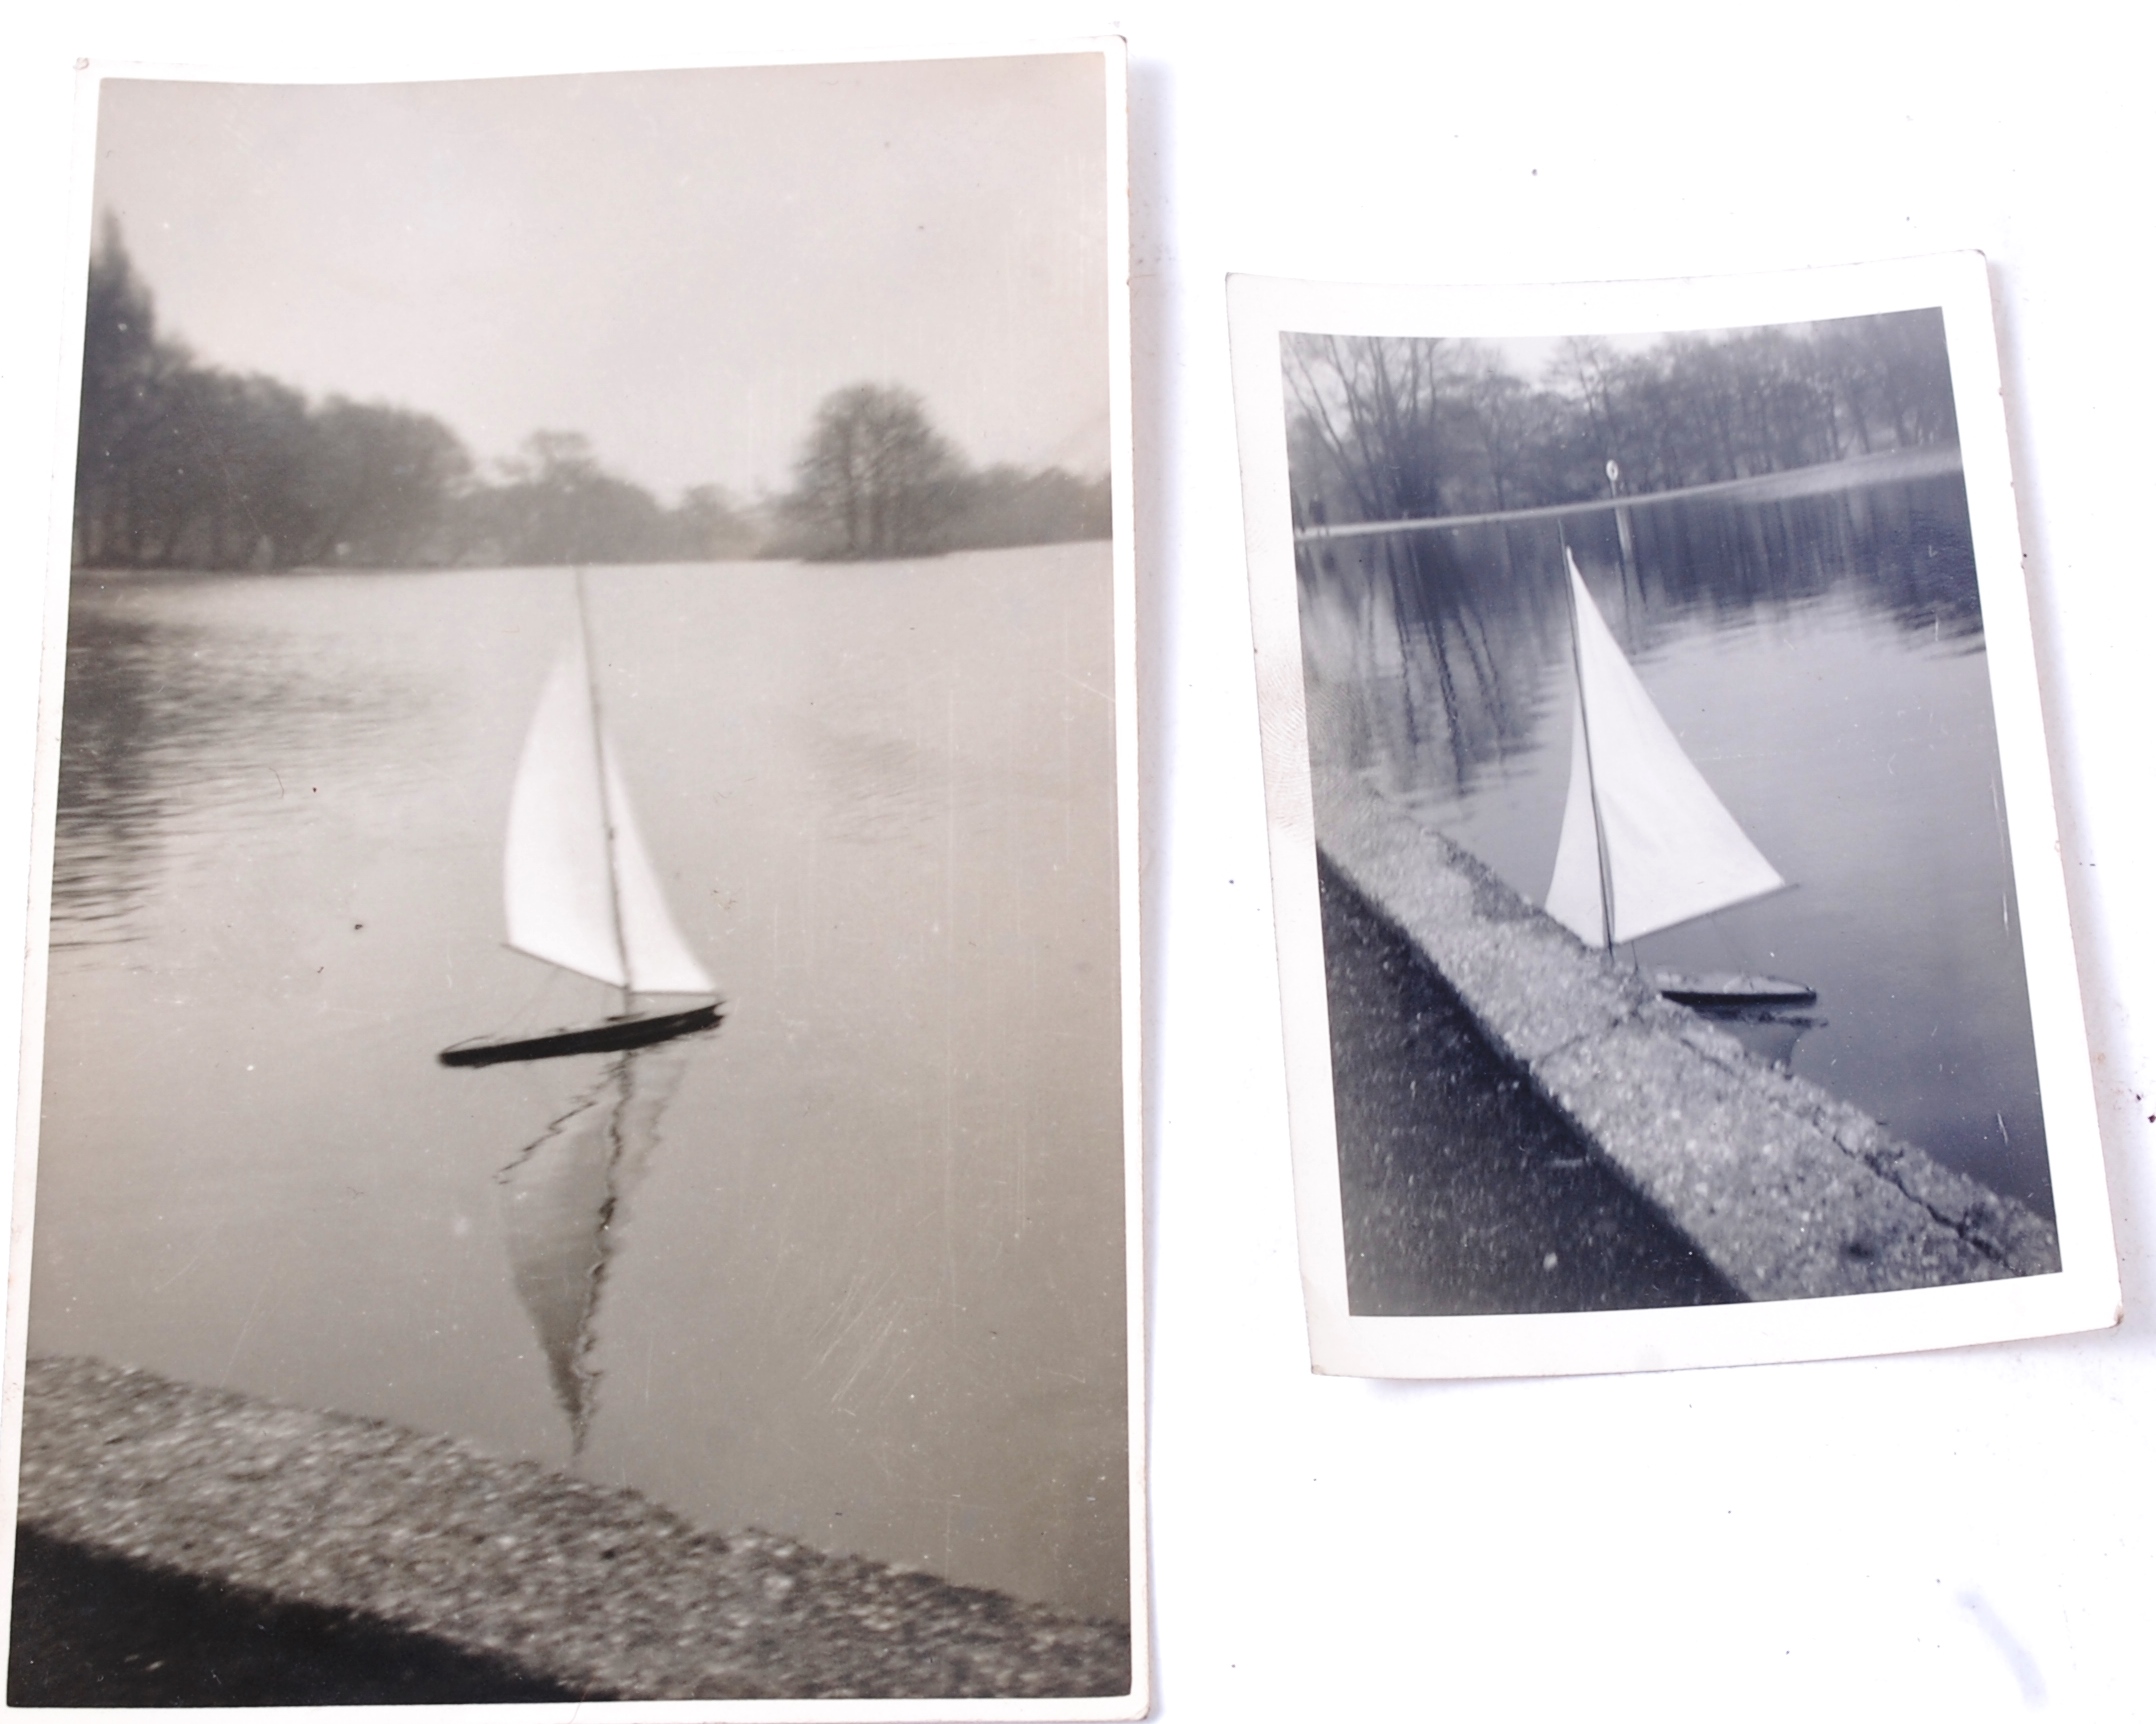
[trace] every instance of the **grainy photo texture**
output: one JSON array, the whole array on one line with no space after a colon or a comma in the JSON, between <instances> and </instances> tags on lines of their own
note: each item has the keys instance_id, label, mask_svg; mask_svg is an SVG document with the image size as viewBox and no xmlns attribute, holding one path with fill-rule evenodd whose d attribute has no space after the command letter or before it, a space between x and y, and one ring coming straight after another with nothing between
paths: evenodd
<instances>
[{"instance_id":1,"label":"grainy photo texture","mask_svg":"<svg viewBox=\"0 0 2156 1724\"><path fill-rule=\"evenodd\" d=\"M1279 394L1309 783L1346 1315L1385 1318L1629 1311L1873 1294L2059 1274L2057 1207L1945 318L1938 307L1747 326L1583 335L1396 335L1291 327L1278 332Z\"/></svg>"},{"instance_id":2,"label":"grainy photo texture","mask_svg":"<svg viewBox=\"0 0 2156 1724\"><path fill-rule=\"evenodd\" d=\"M101 87L57 789L9 1701L63 1707L603 1699L1033 1701L1032 1716L1127 1716L1144 1705L1132 1408L1129 713L1120 263L1121 63L1101 48L1015 57L334 87L109 78Z\"/></svg>"}]
</instances>

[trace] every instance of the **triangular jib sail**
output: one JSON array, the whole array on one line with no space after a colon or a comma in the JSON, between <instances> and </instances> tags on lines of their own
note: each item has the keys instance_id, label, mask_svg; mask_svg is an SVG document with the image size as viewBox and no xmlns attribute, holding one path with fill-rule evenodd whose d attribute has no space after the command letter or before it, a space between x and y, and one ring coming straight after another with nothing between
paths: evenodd
<instances>
[{"instance_id":1,"label":"triangular jib sail","mask_svg":"<svg viewBox=\"0 0 2156 1724\"><path fill-rule=\"evenodd\" d=\"M509 944L533 956L636 993L712 993L716 988L674 924L652 863L638 831L618 766L597 714L584 635L580 628L545 685L527 737L512 792L504 860L504 890Z\"/></svg>"},{"instance_id":2,"label":"triangular jib sail","mask_svg":"<svg viewBox=\"0 0 2156 1724\"><path fill-rule=\"evenodd\" d=\"M1779 889L1787 883L1752 843L1685 753L1621 652L1579 574L1568 547L1565 554L1574 621L1576 684L1568 797L1546 910L1586 942L1607 948Z\"/></svg>"}]
</instances>

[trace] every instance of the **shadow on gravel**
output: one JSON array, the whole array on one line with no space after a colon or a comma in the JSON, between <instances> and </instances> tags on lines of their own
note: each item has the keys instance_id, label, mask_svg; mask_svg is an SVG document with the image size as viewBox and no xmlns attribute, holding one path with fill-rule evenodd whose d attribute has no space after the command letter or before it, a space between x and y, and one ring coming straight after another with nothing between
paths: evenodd
<instances>
[{"instance_id":1,"label":"shadow on gravel","mask_svg":"<svg viewBox=\"0 0 2156 1724\"><path fill-rule=\"evenodd\" d=\"M352 1614L259 1598L251 1593L80 1550L26 1529L18 1531L7 1698L11 1706L204 1706L541 1702L587 1698L512 1665Z\"/></svg>"},{"instance_id":2,"label":"shadow on gravel","mask_svg":"<svg viewBox=\"0 0 2156 1724\"><path fill-rule=\"evenodd\" d=\"M1350 1305L1358 1317L1588 1311L1737 1302L1740 1296L1715 1268L1548 1105L1522 1073L1493 1051L1447 982L1417 949L1320 855L1320 880Z\"/></svg>"}]
</instances>

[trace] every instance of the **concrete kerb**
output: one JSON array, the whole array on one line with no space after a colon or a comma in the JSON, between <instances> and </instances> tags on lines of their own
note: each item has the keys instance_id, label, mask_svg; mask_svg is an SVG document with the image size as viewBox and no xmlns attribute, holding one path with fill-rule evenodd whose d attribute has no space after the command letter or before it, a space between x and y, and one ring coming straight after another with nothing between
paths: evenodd
<instances>
[{"instance_id":1,"label":"concrete kerb","mask_svg":"<svg viewBox=\"0 0 2156 1724\"><path fill-rule=\"evenodd\" d=\"M19 1523L64 1544L286 1603L327 1607L494 1657L593 1698L1008 1698L1123 1694L1130 1688L1130 1631L860 1559L830 1556L770 1534L701 1532L650 1500L377 1421L298 1409L83 1359L33 1359L26 1376Z\"/></svg>"},{"instance_id":2,"label":"concrete kerb","mask_svg":"<svg viewBox=\"0 0 2156 1724\"><path fill-rule=\"evenodd\" d=\"M1702 1016L1662 1000L1641 979L1590 950L1455 845L1368 786L1342 775L1320 774L1314 786L1317 829L1326 858L1437 968L1500 1053L1513 1060L1584 1137L1749 1299L1774 1300L1934 1286L2058 1271L2057 1232L2032 1211L1945 1167L1817 1086L1758 1060Z\"/></svg>"}]
</instances>

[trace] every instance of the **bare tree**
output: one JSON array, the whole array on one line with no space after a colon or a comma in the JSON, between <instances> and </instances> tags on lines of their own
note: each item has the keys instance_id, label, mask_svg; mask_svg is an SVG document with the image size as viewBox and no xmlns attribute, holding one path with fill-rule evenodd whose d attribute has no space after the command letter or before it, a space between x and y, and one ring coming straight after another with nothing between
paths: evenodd
<instances>
[{"instance_id":1,"label":"bare tree","mask_svg":"<svg viewBox=\"0 0 2156 1724\"><path fill-rule=\"evenodd\" d=\"M862 559L915 555L940 549L940 531L960 504L966 471L953 449L931 425L919 394L899 386L860 384L832 393L819 406L807 441L795 465L795 489L786 500L785 513L810 536L811 548L819 554Z\"/></svg>"}]
</instances>

